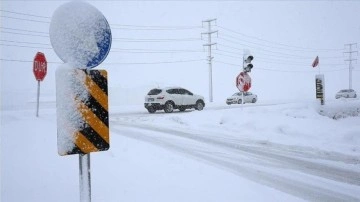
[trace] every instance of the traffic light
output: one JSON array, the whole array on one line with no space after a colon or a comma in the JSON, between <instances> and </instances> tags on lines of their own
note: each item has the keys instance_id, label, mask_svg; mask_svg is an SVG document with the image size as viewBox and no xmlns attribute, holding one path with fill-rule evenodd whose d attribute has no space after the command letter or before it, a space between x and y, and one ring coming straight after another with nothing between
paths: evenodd
<instances>
[{"instance_id":1,"label":"traffic light","mask_svg":"<svg viewBox=\"0 0 360 202\"><path fill-rule=\"evenodd\" d=\"M244 60L243 64L243 68L244 72L251 72L252 67L253 69L253 64L251 64L251 60L252 61L254 57L252 55L246 54L248 55L244 55L243 60Z\"/></svg>"}]
</instances>

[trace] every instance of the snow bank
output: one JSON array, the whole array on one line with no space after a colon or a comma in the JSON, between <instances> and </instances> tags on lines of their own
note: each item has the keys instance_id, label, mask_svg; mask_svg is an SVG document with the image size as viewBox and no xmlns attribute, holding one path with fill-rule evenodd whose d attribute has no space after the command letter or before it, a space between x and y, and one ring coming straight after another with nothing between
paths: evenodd
<instances>
[{"instance_id":1,"label":"snow bank","mask_svg":"<svg viewBox=\"0 0 360 202\"><path fill-rule=\"evenodd\" d=\"M319 113L322 115L336 120L348 117L353 117L360 116L360 100L356 99L339 99L338 101L332 102L327 103L319 109Z\"/></svg>"}]
</instances>

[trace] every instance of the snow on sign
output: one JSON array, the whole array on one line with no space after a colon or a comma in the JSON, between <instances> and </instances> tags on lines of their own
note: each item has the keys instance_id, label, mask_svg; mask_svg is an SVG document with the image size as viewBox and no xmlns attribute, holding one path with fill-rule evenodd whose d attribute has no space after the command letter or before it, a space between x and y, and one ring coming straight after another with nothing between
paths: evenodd
<instances>
[{"instance_id":1,"label":"snow on sign","mask_svg":"<svg viewBox=\"0 0 360 202\"><path fill-rule=\"evenodd\" d=\"M34 59L33 66L33 72L37 81L43 81L47 73L47 62L45 56L42 52L37 52L37 53Z\"/></svg>"},{"instance_id":2,"label":"snow on sign","mask_svg":"<svg viewBox=\"0 0 360 202\"><path fill-rule=\"evenodd\" d=\"M62 61L77 68L92 68L97 66L104 61L110 51L112 39L110 27L106 19L101 12L91 5L81 1L75 1L66 3L59 7L54 13L51 20L49 32L51 44L56 53Z\"/></svg>"},{"instance_id":3,"label":"snow on sign","mask_svg":"<svg viewBox=\"0 0 360 202\"><path fill-rule=\"evenodd\" d=\"M236 86L239 90L239 91L243 92L243 91L247 92L251 87L251 77L245 72L241 72L236 78Z\"/></svg>"},{"instance_id":4,"label":"snow on sign","mask_svg":"<svg viewBox=\"0 0 360 202\"><path fill-rule=\"evenodd\" d=\"M63 67L56 70L57 102L58 148L59 155L82 154L87 154L91 152L104 151L109 149L109 131L108 106L107 72L104 70L92 70L76 69L69 67Z\"/></svg>"}]
</instances>

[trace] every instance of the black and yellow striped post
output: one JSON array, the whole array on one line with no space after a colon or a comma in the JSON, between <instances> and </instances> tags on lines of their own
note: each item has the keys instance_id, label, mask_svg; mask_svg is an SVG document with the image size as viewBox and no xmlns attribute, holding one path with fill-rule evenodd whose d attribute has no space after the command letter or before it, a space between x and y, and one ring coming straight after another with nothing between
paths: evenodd
<instances>
[{"instance_id":1,"label":"black and yellow striped post","mask_svg":"<svg viewBox=\"0 0 360 202\"><path fill-rule=\"evenodd\" d=\"M57 99L59 103L57 103L58 125L58 152L60 155L83 154L88 154L91 152L95 152L108 150L110 145L109 136L109 117L107 72L104 70L92 70L70 69L64 69L66 70L57 71L56 80L57 78L57 87L62 90L57 91Z\"/></svg>"}]
</instances>

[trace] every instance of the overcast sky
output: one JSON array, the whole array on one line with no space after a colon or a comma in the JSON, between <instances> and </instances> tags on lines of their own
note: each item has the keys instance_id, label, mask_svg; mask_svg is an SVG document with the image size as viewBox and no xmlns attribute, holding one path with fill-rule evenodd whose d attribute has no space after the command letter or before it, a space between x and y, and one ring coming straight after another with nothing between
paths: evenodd
<instances>
[{"instance_id":1,"label":"overcast sky","mask_svg":"<svg viewBox=\"0 0 360 202\"><path fill-rule=\"evenodd\" d=\"M326 96L333 99L337 90L349 87L348 63L344 61L350 55L343 53L350 50L345 44L356 43L360 46L360 1L220 1L87 1L101 11L107 19L111 27L113 36L112 48L106 60L97 68L108 70L110 88L143 89L157 85L180 85L208 97L208 77L207 50L203 46L207 41L207 36L200 34L207 31L207 24L201 21L209 19L218 19L212 25L212 30L217 30L218 34L212 34L212 42L217 43L213 48L213 71L214 101L220 101L237 90L234 84L236 75L242 70L242 51L248 48L254 56L254 70L250 73L253 83L251 91L258 93L262 99L272 99L274 94L294 98L315 98L314 86L315 75L320 71L325 74L326 88ZM1 1L1 95L3 104L16 102L20 99L25 102L36 99L37 83L32 73L32 61L37 51L44 52L48 61L48 75L41 84L43 95L55 100L55 70L62 62L52 50L48 32L52 14L61 5L68 1ZM360 65L354 61L353 88L360 92ZM317 55L321 58L319 67L312 69L311 64ZM355 52L352 59L359 58ZM357 46L352 46L353 50L358 50Z\"/></svg>"}]
</instances>

